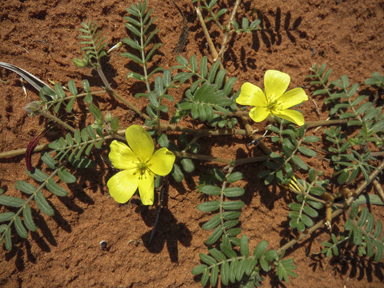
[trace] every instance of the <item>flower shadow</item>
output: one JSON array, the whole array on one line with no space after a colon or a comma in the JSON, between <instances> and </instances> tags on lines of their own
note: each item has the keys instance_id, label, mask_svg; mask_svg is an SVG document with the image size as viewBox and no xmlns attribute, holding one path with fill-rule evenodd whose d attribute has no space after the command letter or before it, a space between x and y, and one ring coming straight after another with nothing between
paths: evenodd
<instances>
[{"instance_id":1,"label":"flower shadow","mask_svg":"<svg viewBox=\"0 0 384 288\"><path fill-rule=\"evenodd\" d=\"M145 209L141 210L141 215L146 225L154 228L141 236L144 246L152 253L160 253L164 249L164 245L166 244L170 258L172 262L179 262L178 251L178 247L179 243L185 247L189 247L191 244L192 236L191 232L184 223L179 223L172 213L167 207L167 203L164 203L164 205L161 209L158 221L156 227L154 227L157 211L157 209ZM149 242L153 229L156 229L151 242ZM168 202L165 198L163 202Z\"/></svg>"}]
</instances>

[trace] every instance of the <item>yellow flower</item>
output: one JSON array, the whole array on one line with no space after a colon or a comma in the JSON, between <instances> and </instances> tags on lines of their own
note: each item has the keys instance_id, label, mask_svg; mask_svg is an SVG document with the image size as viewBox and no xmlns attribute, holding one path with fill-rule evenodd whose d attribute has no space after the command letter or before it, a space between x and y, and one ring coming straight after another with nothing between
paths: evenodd
<instances>
[{"instance_id":1,"label":"yellow flower","mask_svg":"<svg viewBox=\"0 0 384 288\"><path fill-rule=\"evenodd\" d=\"M255 106L250 110L249 115L255 122L260 122L267 118L271 114L294 123L300 126L304 125L304 117L300 112L287 109L308 100L308 97L302 88L296 88L286 92L290 82L290 77L288 74L274 70L268 70L265 74L264 80L265 94L259 87L247 82L242 85L241 92L236 101L239 104L244 105Z\"/></svg>"},{"instance_id":2,"label":"yellow flower","mask_svg":"<svg viewBox=\"0 0 384 288\"><path fill-rule=\"evenodd\" d=\"M123 170L119 172L110 179L107 184L111 196L119 203L126 203L133 195L138 187L141 200L144 205L153 205L154 197L154 174L165 176L171 172L175 159L175 155L166 148L162 148L154 153L154 146L152 138L143 127L137 125L133 125L126 129L125 134L129 146L115 140L110 144L111 150L109 154L109 158L115 168Z\"/></svg>"}]
</instances>

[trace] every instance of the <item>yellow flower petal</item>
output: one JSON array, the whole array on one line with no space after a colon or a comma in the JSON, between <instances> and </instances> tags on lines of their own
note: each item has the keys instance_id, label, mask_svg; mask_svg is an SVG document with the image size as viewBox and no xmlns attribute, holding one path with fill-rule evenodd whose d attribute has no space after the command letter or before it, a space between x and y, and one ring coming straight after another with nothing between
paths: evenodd
<instances>
[{"instance_id":1,"label":"yellow flower petal","mask_svg":"<svg viewBox=\"0 0 384 288\"><path fill-rule=\"evenodd\" d=\"M164 147L155 152L149 161L148 160L147 166L153 173L162 176L164 176L170 173L172 169L176 158L174 154L166 148Z\"/></svg>"},{"instance_id":2,"label":"yellow flower petal","mask_svg":"<svg viewBox=\"0 0 384 288\"><path fill-rule=\"evenodd\" d=\"M139 179L138 175L139 171L134 175L132 170L126 170L119 172L109 179L107 184L110 194L114 199L116 201L120 203L126 203L134 194L138 187Z\"/></svg>"},{"instance_id":3,"label":"yellow flower petal","mask_svg":"<svg viewBox=\"0 0 384 288\"><path fill-rule=\"evenodd\" d=\"M303 115L299 112L294 110L290 110L288 109L286 110L276 111L272 111L274 115L280 118L287 120L296 124L300 126L304 125L305 122L304 119Z\"/></svg>"},{"instance_id":4,"label":"yellow flower petal","mask_svg":"<svg viewBox=\"0 0 384 288\"><path fill-rule=\"evenodd\" d=\"M139 181L138 186L139 184L139 191L141 202L145 205L153 205L154 197L154 175L151 171L147 170L146 170L144 175L143 175Z\"/></svg>"},{"instance_id":5,"label":"yellow flower petal","mask_svg":"<svg viewBox=\"0 0 384 288\"><path fill-rule=\"evenodd\" d=\"M108 156L114 167L118 169L130 169L135 168L140 161L130 148L125 144L121 142L115 140L111 143L110 148L111 150Z\"/></svg>"},{"instance_id":6,"label":"yellow flower petal","mask_svg":"<svg viewBox=\"0 0 384 288\"><path fill-rule=\"evenodd\" d=\"M264 81L264 86L268 103L272 102L282 96L287 89L289 85L290 81L290 76L287 74L279 71L273 70L269 70L265 72Z\"/></svg>"},{"instance_id":7,"label":"yellow flower petal","mask_svg":"<svg viewBox=\"0 0 384 288\"><path fill-rule=\"evenodd\" d=\"M282 110L283 109L287 109L302 103L308 100L308 97L305 92L302 88L295 88L289 91L288 91L281 96L278 100L278 101L281 105Z\"/></svg>"},{"instance_id":8,"label":"yellow flower petal","mask_svg":"<svg viewBox=\"0 0 384 288\"><path fill-rule=\"evenodd\" d=\"M151 137L142 126L132 125L126 129L125 134L128 144L136 155L142 162L146 163L150 159L152 155L154 150L154 146L153 141Z\"/></svg>"},{"instance_id":9,"label":"yellow flower petal","mask_svg":"<svg viewBox=\"0 0 384 288\"><path fill-rule=\"evenodd\" d=\"M267 101L265 96L262 90L258 87L248 82L247 82L243 84L241 88L241 92L239 96L236 100L237 103L241 105L258 106L267 106Z\"/></svg>"},{"instance_id":10,"label":"yellow flower petal","mask_svg":"<svg viewBox=\"0 0 384 288\"><path fill-rule=\"evenodd\" d=\"M250 110L249 115L252 120L256 122L260 122L264 120L269 116L270 112L266 107L258 107L256 106Z\"/></svg>"}]
</instances>

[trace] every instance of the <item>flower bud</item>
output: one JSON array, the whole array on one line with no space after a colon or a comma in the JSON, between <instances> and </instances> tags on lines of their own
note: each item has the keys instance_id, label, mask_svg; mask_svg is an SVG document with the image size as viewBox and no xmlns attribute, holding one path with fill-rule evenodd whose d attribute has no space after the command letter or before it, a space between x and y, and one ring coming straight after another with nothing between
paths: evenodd
<instances>
[{"instance_id":1,"label":"flower bud","mask_svg":"<svg viewBox=\"0 0 384 288\"><path fill-rule=\"evenodd\" d=\"M110 112L108 110L105 117L105 120L107 123L111 123L113 120L113 118Z\"/></svg>"}]
</instances>

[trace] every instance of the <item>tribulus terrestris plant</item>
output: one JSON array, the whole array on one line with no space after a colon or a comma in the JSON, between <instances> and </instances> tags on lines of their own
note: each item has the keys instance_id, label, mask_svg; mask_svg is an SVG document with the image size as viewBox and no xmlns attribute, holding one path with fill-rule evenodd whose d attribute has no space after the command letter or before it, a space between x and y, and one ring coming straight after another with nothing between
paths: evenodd
<instances>
[{"instance_id":1,"label":"tribulus terrestris plant","mask_svg":"<svg viewBox=\"0 0 384 288\"><path fill-rule=\"evenodd\" d=\"M14 187L27 195L21 198L0 195L0 203L3 207L0 214L0 243L4 242L5 249L11 250L13 237L29 238L28 231L37 231L30 206L33 201L45 215L54 216L54 210L41 192L47 190L61 198L69 194L58 183L76 183L76 168L93 168L96 163L88 156L96 149L109 150L109 165L114 168L115 174L107 183L110 195L119 203L126 203L137 193L143 205L154 205L155 188L161 188L169 177L180 183L188 173L195 173L195 162L200 161L212 161L225 164L224 168L217 167L203 171L199 177L196 197L204 195L197 209L210 214L211 218L200 227L211 232L206 241L207 253L200 253L201 264L197 262L191 273L200 276L202 286L235 283L248 287L261 286L264 273L275 273L280 281L289 282L289 276L296 277L294 259L286 257L286 250L324 225L331 230L335 218L343 214L347 218L344 227L338 227L339 234L331 233L321 252L327 257L355 249L360 256L374 257L374 261L379 262L383 257L383 224L362 204L383 205L383 192L377 184L379 196L366 195L365 188L383 172L384 115L381 107L364 95L358 95L358 83L350 85L347 75L341 75L340 79L331 80L332 69L317 64L310 68L311 96L323 101L329 111L329 118L325 121L306 123L299 106L309 99L303 87L288 90L290 75L279 71L267 70L264 77L264 83L242 83L241 90L233 90L238 78L228 78L225 66L225 52L230 36L234 33L254 33L261 29L259 20L243 18L240 24L235 19L239 0L235 5L227 23L223 24L222 16L230 11L220 6L217 0L205 1L192 0L212 53L197 60L196 54L187 59L180 55L187 40L184 27L174 56L179 65L166 69L151 62L154 54L162 44L156 42L156 21L145 0L127 8L126 27L130 36L121 40L131 51L120 54L142 67L139 71L127 72L127 81L139 81L145 83L145 89L134 96L147 98L145 113L130 103L129 98L114 91L104 73L101 58L107 55L105 38L92 18L79 29L82 55L72 61L77 67L96 70L104 86L95 91L86 79L82 80L83 87L76 87L74 80L68 82L68 92L58 82L52 88L23 70L7 67L22 76L38 90L41 99L29 104L25 109L30 116L44 116L47 124L31 141L27 148L25 173L36 181L36 185L17 180ZM245 177L236 168L258 162L263 168L256 176L268 187L277 184L294 196L287 215L289 227L299 235L281 247L270 247L265 239L251 248L246 234L242 234L240 218L245 205L240 196L249 192L236 183ZM224 159L198 153L205 136L245 135L250 137L249 142L263 151L266 156L235 159ZM102 113L93 102L96 95L106 93L115 98L137 114L144 125L120 126L118 117ZM31 156L37 146L38 139L50 128L62 125L69 132L51 143L41 154L41 159L51 173L46 173L31 163ZM70 119L75 102L81 98L87 104L86 111L94 116L94 124L77 128L72 127ZM306 159L320 155L325 155L334 176L328 180L322 171L310 168ZM205 22L211 22L223 35L221 49L216 51L206 27ZM384 77L375 71L364 83L380 91L384 85ZM189 129L179 123L183 119L205 124L206 129ZM268 119L268 124L264 130L254 134L250 124ZM170 89L181 89L185 96L176 104ZM332 193L331 183L342 184L344 188ZM171 102L176 108L175 114L167 111ZM168 134L178 132L178 141ZM347 127L353 127L358 133L350 133ZM314 135L320 129L324 138Z\"/></svg>"}]
</instances>

